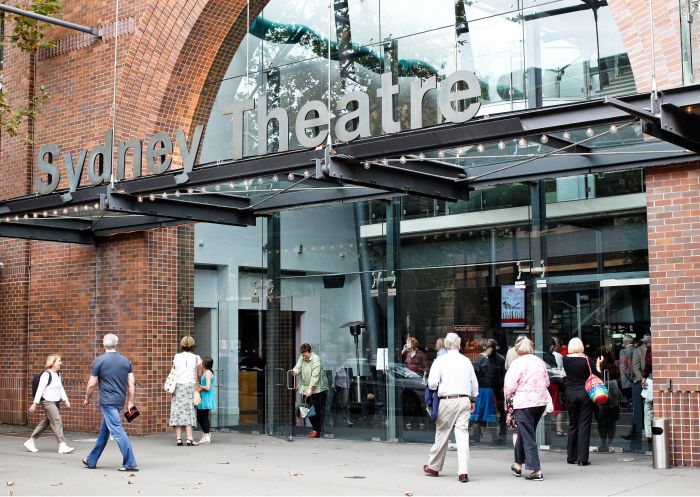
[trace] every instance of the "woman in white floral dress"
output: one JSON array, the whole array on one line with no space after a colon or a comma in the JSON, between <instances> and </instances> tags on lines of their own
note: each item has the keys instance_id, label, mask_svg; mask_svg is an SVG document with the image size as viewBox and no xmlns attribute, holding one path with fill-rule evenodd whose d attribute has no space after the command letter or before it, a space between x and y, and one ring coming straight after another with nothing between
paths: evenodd
<instances>
[{"instance_id":1,"label":"woman in white floral dress","mask_svg":"<svg viewBox=\"0 0 700 497\"><path fill-rule=\"evenodd\" d=\"M193 427L197 424L195 408L193 402L194 394L198 378L201 376L201 368L202 362L201 358L193 353L195 342L192 336L184 336L180 343L181 352L175 355L173 361L173 366L176 376L176 384L171 403L169 426L175 427L177 446L183 446L181 434L183 426L186 431L186 446L199 445L193 439Z\"/></svg>"}]
</instances>

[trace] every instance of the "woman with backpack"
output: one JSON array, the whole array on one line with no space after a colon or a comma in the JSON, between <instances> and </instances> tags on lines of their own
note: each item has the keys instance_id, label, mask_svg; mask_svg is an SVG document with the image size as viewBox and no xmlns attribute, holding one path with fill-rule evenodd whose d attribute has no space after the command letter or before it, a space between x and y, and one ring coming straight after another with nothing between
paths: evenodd
<instances>
[{"instance_id":1,"label":"woman with backpack","mask_svg":"<svg viewBox=\"0 0 700 497\"><path fill-rule=\"evenodd\" d=\"M23 445L29 452L37 452L36 439L50 426L55 435L59 445L58 454L67 454L73 452L74 448L68 446L65 441L62 422L59 410L59 405L62 400L65 406L69 408L70 404L63 386L60 374L62 359L60 355L52 354L47 357L46 364L46 370L40 374L38 383L32 404L29 409L30 413L34 413L39 405L44 411L44 417L34 430L30 437Z\"/></svg>"}]
</instances>

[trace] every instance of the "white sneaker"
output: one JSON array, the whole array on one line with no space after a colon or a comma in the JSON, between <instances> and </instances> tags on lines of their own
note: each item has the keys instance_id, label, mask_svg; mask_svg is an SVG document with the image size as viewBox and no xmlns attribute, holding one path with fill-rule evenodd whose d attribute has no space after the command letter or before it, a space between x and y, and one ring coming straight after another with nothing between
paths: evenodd
<instances>
[{"instance_id":1,"label":"white sneaker","mask_svg":"<svg viewBox=\"0 0 700 497\"><path fill-rule=\"evenodd\" d=\"M28 440L23 443L24 447L29 451L33 453L38 452L38 450L35 444L35 442L33 438L29 438Z\"/></svg>"},{"instance_id":2,"label":"white sneaker","mask_svg":"<svg viewBox=\"0 0 700 497\"><path fill-rule=\"evenodd\" d=\"M211 443L211 438L210 434L203 434L201 438L198 443L201 444L207 444Z\"/></svg>"},{"instance_id":3,"label":"white sneaker","mask_svg":"<svg viewBox=\"0 0 700 497\"><path fill-rule=\"evenodd\" d=\"M61 454L68 454L73 452L75 448L70 447L64 442L63 442L59 444L58 453Z\"/></svg>"}]
</instances>

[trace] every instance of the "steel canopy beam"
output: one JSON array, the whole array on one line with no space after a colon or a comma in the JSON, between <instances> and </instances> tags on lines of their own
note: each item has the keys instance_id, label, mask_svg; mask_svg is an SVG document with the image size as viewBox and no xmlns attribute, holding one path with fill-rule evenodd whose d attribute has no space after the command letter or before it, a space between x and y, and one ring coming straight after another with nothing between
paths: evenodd
<instances>
[{"instance_id":1,"label":"steel canopy beam","mask_svg":"<svg viewBox=\"0 0 700 497\"><path fill-rule=\"evenodd\" d=\"M153 200L147 199L140 201L135 197L124 193L109 192L100 196L100 208L106 211L145 215L211 223L241 226L255 225L255 218L252 211L242 211L238 209L214 206L200 203L170 200L159 198Z\"/></svg>"},{"instance_id":2,"label":"steel canopy beam","mask_svg":"<svg viewBox=\"0 0 700 497\"><path fill-rule=\"evenodd\" d=\"M305 191L291 191L265 201L255 208L255 214L264 214L287 210L331 204L355 202L365 200L372 200L390 198L397 194L388 193L383 189L365 188L346 188L342 187L326 188L320 190L312 189Z\"/></svg>"},{"instance_id":3,"label":"steel canopy beam","mask_svg":"<svg viewBox=\"0 0 700 497\"><path fill-rule=\"evenodd\" d=\"M4 4L0 4L0 10L8 12L17 15L34 19L40 21L91 34L101 39L102 35L99 29L86 26L54 18L33 12L21 9Z\"/></svg>"},{"instance_id":4,"label":"steel canopy beam","mask_svg":"<svg viewBox=\"0 0 700 497\"><path fill-rule=\"evenodd\" d=\"M81 230L67 228L56 226L49 226L31 222L27 223L2 222L0 225L0 237L5 237L34 240L81 244L94 244L95 240L93 233L89 229Z\"/></svg>"},{"instance_id":5,"label":"steel canopy beam","mask_svg":"<svg viewBox=\"0 0 700 497\"><path fill-rule=\"evenodd\" d=\"M458 182L453 179L407 170L392 166L362 163L356 160L338 156L331 156L327 154L325 160L317 160L316 177L333 179L343 184L351 184L380 189L391 192L416 195L450 201L465 200L469 199L469 188L467 184Z\"/></svg>"}]
</instances>

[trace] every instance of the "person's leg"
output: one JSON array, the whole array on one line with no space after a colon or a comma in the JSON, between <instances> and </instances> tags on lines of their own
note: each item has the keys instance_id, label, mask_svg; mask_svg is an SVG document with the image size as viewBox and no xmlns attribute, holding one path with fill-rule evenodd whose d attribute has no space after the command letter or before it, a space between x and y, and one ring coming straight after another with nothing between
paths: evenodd
<instances>
[{"instance_id":1,"label":"person's leg","mask_svg":"<svg viewBox=\"0 0 700 497\"><path fill-rule=\"evenodd\" d=\"M468 432L470 404L469 399L465 397L457 399L457 403L460 409L457 415L454 426L454 430L457 448L458 466L458 475L468 474L469 460L469 434ZM446 443L444 448L448 448L448 443Z\"/></svg>"},{"instance_id":2,"label":"person's leg","mask_svg":"<svg viewBox=\"0 0 700 497\"><path fill-rule=\"evenodd\" d=\"M537 450L535 434L535 421L533 408L515 409L518 426L518 431L519 435L517 445L521 447L520 453L516 457L524 457L525 468L534 471L539 471L539 459L537 454ZM520 461L515 462L522 465Z\"/></svg>"},{"instance_id":3,"label":"person's leg","mask_svg":"<svg viewBox=\"0 0 700 497\"><path fill-rule=\"evenodd\" d=\"M48 418L48 414L41 404L40 406L44 412L44 417L35 428L30 437L31 439L35 439L39 438L44 431L51 425Z\"/></svg>"},{"instance_id":4,"label":"person's leg","mask_svg":"<svg viewBox=\"0 0 700 497\"><path fill-rule=\"evenodd\" d=\"M104 420L114 440L118 445L123 457L123 462L122 464L124 468L132 467L136 467L137 464L133 450L127 435L121 423L119 409L115 408L100 406L103 412Z\"/></svg>"},{"instance_id":5,"label":"person's leg","mask_svg":"<svg viewBox=\"0 0 700 497\"><path fill-rule=\"evenodd\" d=\"M577 459L578 431L580 408L580 404L578 392L577 390L570 390L569 396L567 398L567 409L569 416L569 428L567 442L567 462L571 463L575 463Z\"/></svg>"},{"instance_id":6,"label":"person's leg","mask_svg":"<svg viewBox=\"0 0 700 497\"><path fill-rule=\"evenodd\" d=\"M209 433L209 409L196 409L197 417L198 422L201 427L204 434Z\"/></svg>"},{"instance_id":7,"label":"person's leg","mask_svg":"<svg viewBox=\"0 0 700 497\"><path fill-rule=\"evenodd\" d=\"M591 430L591 426L594 409L595 404L588 398L587 393L583 391L585 398L580 399L580 408L578 432L577 451L579 463L587 463L589 459L589 451Z\"/></svg>"},{"instance_id":8,"label":"person's leg","mask_svg":"<svg viewBox=\"0 0 700 497\"><path fill-rule=\"evenodd\" d=\"M644 402L644 434L646 438L650 439L652 435L651 427L653 419L653 402L645 399Z\"/></svg>"},{"instance_id":9,"label":"person's leg","mask_svg":"<svg viewBox=\"0 0 700 497\"><path fill-rule=\"evenodd\" d=\"M600 440L600 446L603 450L607 447L607 441L608 423L609 413L608 409L604 408L600 408L598 414L597 427Z\"/></svg>"},{"instance_id":10,"label":"person's leg","mask_svg":"<svg viewBox=\"0 0 700 497\"><path fill-rule=\"evenodd\" d=\"M186 425L185 427L187 439L189 441L193 441L193 429L192 425Z\"/></svg>"},{"instance_id":11,"label":"person's leg","mask_svg":"<svg viewBox=\"0 0 700 497\"><path fill-rule=\"evenodd\" d=\"M445 399L440 402L436 424L436 430L435 441L429 451L429 458L428 465L432 470L441 471L443 467L448 444L448 438L453 426L455 426L456 418L459 413L458 408L457 399Z\"/></svg>"},{"instance_id":12,"label":"person's leg","mask_svg":"<svg viewBox=\"0 0 700 497\"><path fill-rule=\"evenodd\" d=\"M644 428L643 403L643 399L641 396L641 389L642 391L641 383L633 383L632 390L633 416L634 418L634 434L636 435L641 434Z\"/></svg>"},{"instance_id":13,"label":"person's leg","mask_svg":"<svg viewBox=\"0 0 700 497\"><path fill-rule=\"evenodd\" d=\"M181 440L181 426L175 426L175 430L176 438L177 440Z\"/></svg>"},{"instance_id":14,"label":"person's leg","mask_svg":"<svg viewBox=\"0 0 700 497\"><path fill-rule=\"evenodd\" d=\"M520 467L517 469L523 469L521 468L525 461L525 455L522 436L519 435L520 425L518 425L518 429L516 433L514 433L514 462ZM517 414L519 410L514 410L515 416L519 424L518 414Z\"/></svg>"},{"instance_id":15,"label":"person's leg","mask_svg":"<svg viewBox=\"0 0 700 497\"><path fill-rule=\"evenodd\" d=\"M325 418L326 407L328 392L324 391L318 394L318 406L316 407L317 415L319 418L318 423L322 431L323 431L324 422Z\"/></svg>"},{"instance_id":16,"label":"person's leg","mask_svg":"<svg viewBox=\"0 0 700 497\"><path fill-rule=\"evenodd\" d=\"M59 444L64 443L64 437L62 421L58 407L55 402L42 401L42 406L46 413L48 421L55 436Z\"/></svg>"},{"instance_id":17,"label":"person's leg","mask_svg":"<svg viewBox=\"0 0 700 497\"><path fill-rule=\"evenodd\" d=\"M323 410L325 403L325 392L320 392L322 393L312 394L311 398L311 402L314 407L315 412L315 416L309 418L312 426L312 430L320 434L322 432L323 422Z\"/></svg>"},{"instance_id":18,"label":"person's leg","mask_svg":"<svg viewBox=\"0 0 700 497\"><path fill-rule=\"evenodd\" d=\"M108 441L109 435L109 430L103 413L103 418L101 424L100 429L95 445L92 450L88 455L85 460L87 462L87 466L91 468L95 468L98 461Z\"/></svg>"}]
</instances>

